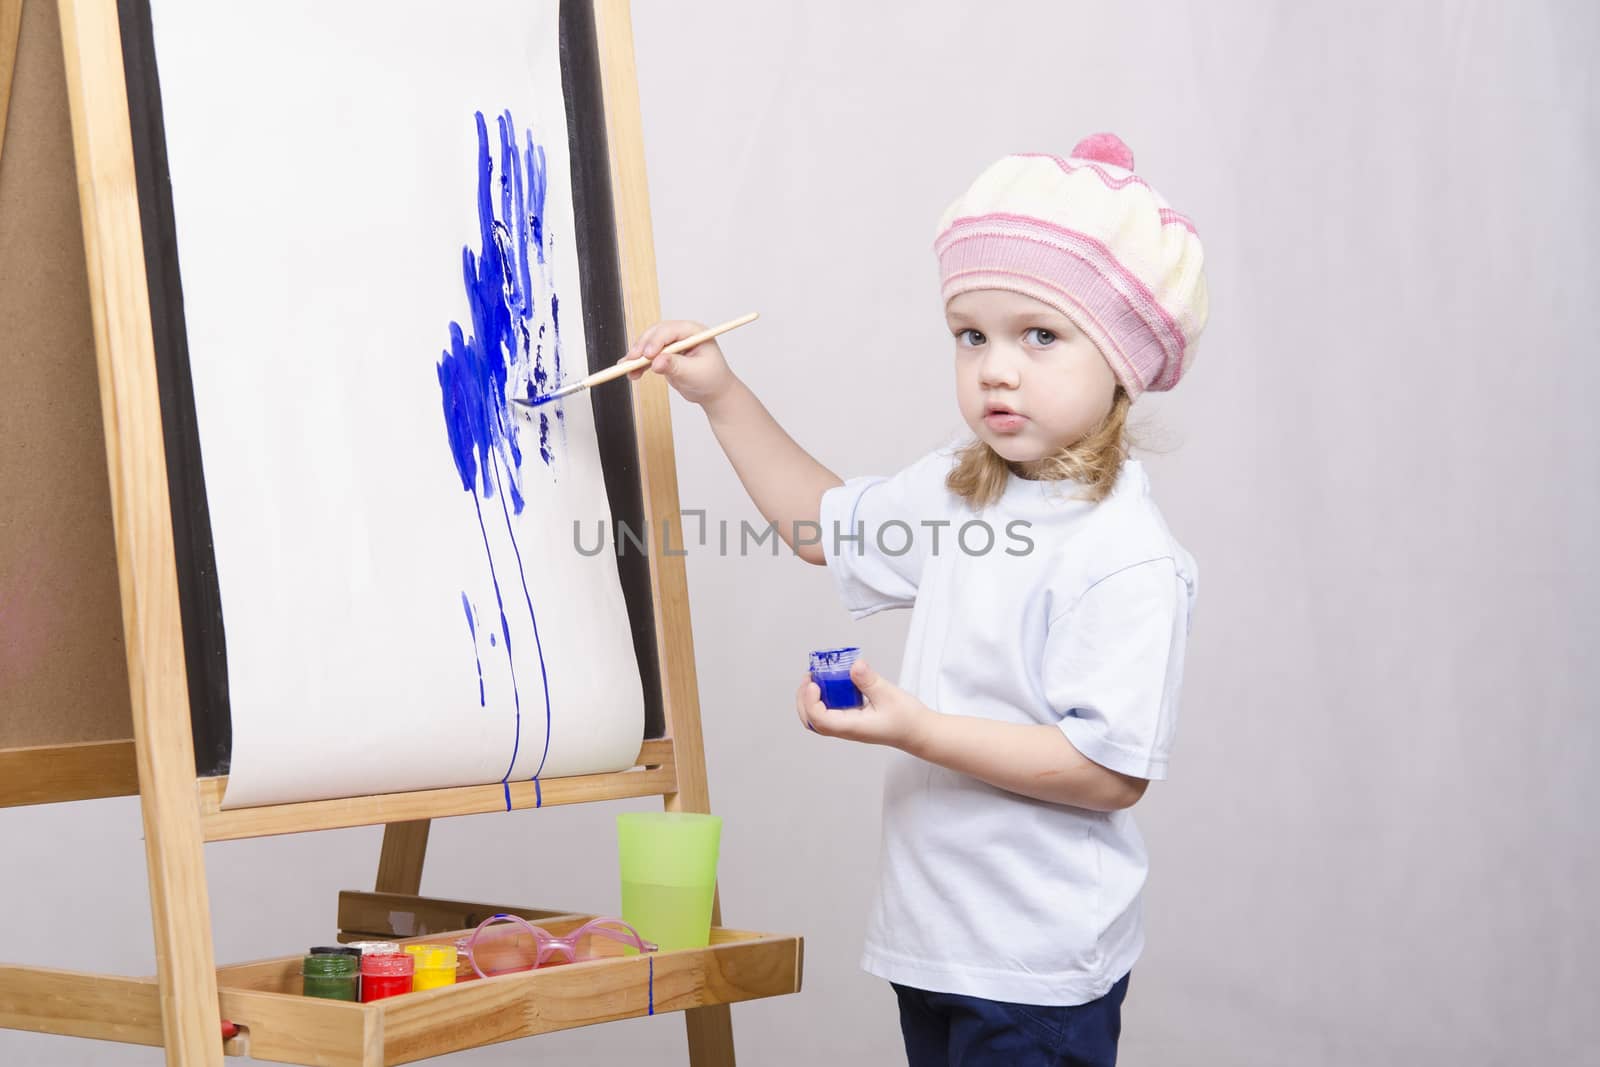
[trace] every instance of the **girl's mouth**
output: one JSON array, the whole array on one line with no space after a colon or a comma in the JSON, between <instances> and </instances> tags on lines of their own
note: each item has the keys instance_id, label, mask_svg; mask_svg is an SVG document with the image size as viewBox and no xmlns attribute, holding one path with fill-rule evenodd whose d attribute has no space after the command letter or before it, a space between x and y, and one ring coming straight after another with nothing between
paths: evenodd
<instances>
[{"instance_id":1,"label":"girl's mouth","mask_svg":"<svg viewBox=\"0 0 1600 1067\"><path fill-rule=\"evenodd\" d=\"M1025 416L1006 410L995 409L987 412L984 416L985 425L994 432L1005 434L1014 433L1021 429L1026 421Z\"/></svg>"}]
</instances>

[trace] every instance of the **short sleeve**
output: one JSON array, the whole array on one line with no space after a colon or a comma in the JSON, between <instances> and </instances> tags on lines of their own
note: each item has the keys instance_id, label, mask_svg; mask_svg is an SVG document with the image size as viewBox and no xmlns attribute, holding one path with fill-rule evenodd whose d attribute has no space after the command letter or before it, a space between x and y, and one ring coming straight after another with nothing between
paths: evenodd
<instances>
[{"instance_id":1,"label":"short sleeve","mask_svg":"<svg viewBox=\"0 0 1600 1067\"><path fill-rule=\"evenodd\" d=\"M931 453L892 477L859 477L824 492L820 512L822 550L844 606L856 620L886 609L910 607L915 601L932 538L928 524L948 519L951 495L944 483L953 459L948 449Z\"/></svg>"},{"instance_id":2,"label":"short sleeve","mask_svg":"<svg viewBox=\"0 0 1600 1067\"><path fill-rule=\"evenodd\" d=\"M1064 735L1085 757L1116 772L1147 779L1165 779L1176 720L1194 590L1192 566L1166 556L1125 567L1098 580L1049 623L1042 676L1046 697Z\"/></svg>"}]
</instances>

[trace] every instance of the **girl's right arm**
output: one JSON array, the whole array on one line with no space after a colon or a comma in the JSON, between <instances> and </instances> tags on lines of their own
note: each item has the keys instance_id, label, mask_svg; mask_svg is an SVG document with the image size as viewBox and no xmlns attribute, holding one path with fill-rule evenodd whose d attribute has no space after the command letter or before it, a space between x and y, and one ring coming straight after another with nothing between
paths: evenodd
<instances>
[{"instance_id":1,"label":"girl's right arm","mask_svg":"<svg viewBox=\"0 0 1600 1067\"><path fill-rule=\"evenodd\" d=\"M820 503L825 490L842 484L842 480L798 445L728 366L715 339L684 352L661 356L661 349L706 328L697 322L674 320L655 323L637 339L624 359L651 357L652 363L629 376L636 380L648 370L662 375L684 398L702 407L720 444L758 510L797 555L818 566L826 562L820 543ZM797 547L797 525L811 523L815 536L804 537Z\"/></svg>"}]
</instances>

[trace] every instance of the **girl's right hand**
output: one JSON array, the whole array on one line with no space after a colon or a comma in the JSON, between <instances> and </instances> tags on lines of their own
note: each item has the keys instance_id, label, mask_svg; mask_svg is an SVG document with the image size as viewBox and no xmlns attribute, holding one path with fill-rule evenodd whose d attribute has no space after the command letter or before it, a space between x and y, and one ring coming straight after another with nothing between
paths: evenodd
<instances>
[{"instance_id":1,"label":"girl's right hand","mask_svg":"<svg viewBox=\"0 0 1600 1067\"><path fill-rule=\"evenodd\" d=\"M663 348L705 330L705 326L697 322L681 320L663 320L649 327L635 342L620 362L643 357L651 358L651 364L630 373L629 378L636 381L648 370L662 375L685 399L702 406L715 400L729 389L735 378L714 338L687 350L669 355L660 354Z\"/></svg>"}]
</instances>

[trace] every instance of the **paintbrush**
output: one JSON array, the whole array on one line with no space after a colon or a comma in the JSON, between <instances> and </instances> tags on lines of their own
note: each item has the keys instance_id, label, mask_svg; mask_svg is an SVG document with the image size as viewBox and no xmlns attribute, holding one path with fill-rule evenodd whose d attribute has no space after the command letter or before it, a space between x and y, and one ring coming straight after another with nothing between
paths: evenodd
<instances>
[{"instance_id":1,"label":"paintbrush","mask_svg":"<svg viewBox=\"0 0 1600 1067\"><path fill-rule=\"evenodd\" d=\"M513 398L513 402L525 408L533 408L623 376L650 365L652 358L641 357L636 359L622 362L551 392L530 398ZM752 312L677 341L663 348L657 355L669 355L691 349L708 340L733 329L751 322L758 318L758 313Z\"/></svg>"}]
</instances>

